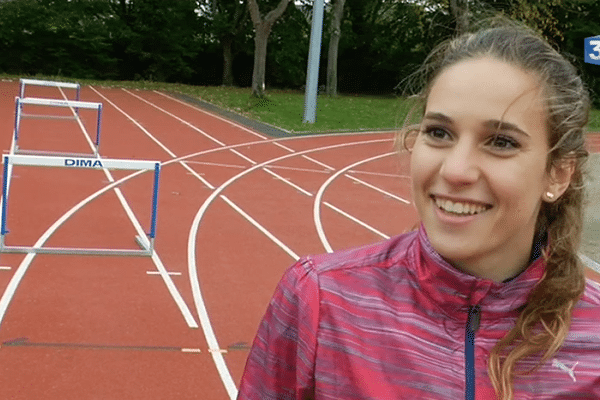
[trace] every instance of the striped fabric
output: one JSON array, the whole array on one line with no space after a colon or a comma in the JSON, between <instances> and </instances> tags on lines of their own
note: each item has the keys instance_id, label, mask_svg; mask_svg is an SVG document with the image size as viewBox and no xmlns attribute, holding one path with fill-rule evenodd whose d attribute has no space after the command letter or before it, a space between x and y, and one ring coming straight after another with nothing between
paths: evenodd
<instances>
[{"instance_id":1,"label":"striped fabric","mask_svg":"<svg viewBox=\"0 0 600 400\"><path fill-rule=\"evenodd\" d=\"M487 358L492 347L512 326L531 289L544 273L544 263L539 257L526 271L507 283L496 283L461 273L446 262L433 250L422 228L374 245L301 259L287 271L278 286L260 326L248 359L237 399L337 399L464 399L467 393L465 364L466 328L470 310L478 308L473 344L474 381L473 394L479 400L496 398L487 374ZM515 400L600 399L600 286L588 281L585 294L576 309L570 333L562 349L535 373L515 379ZM532 358L520 364L525 367L536 364Z\"/></svg>"}]
</instances>

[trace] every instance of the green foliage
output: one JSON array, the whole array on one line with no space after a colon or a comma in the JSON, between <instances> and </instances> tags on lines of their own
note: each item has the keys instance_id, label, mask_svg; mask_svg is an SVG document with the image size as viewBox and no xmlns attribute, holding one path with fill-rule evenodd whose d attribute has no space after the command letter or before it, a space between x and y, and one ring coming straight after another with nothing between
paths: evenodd
<instances>
[{"instance_id":1,"label":"green foliage","mask_svg":"<svg viewBox=\"0 0 600 400\"><path fill-rule=\"evenodd\" d=\"M254 39L246 2L238 0L12 0L0 2L0 72L27 75L42 74L77 79L85 78L177 82L204 85L221 85L223 74L223 47L231 43L234 82L239 85L250 85L253 66ZM399 84L415 71L433 46L454 34L455 25L448 0L346 0L338 60L338 88L341 93L392 94L395 87L402 93L405 87ZM540 2L521 0L469 0L469 10L474 21L498 12L519 19L536 28L566 53L581 70L598 106L600 106L600 66L583 63L583 39L600 34L600 0L551 0ZM268 46L266 82L269 88L300 88L305 83L312 0L291 1L282 18L274 25ZM329 15L325 14L320 81L324 84L327 59ZM263 13L273 9L281 0L258 0Z\"/></svg>"},{"instance_id":2,"label":"green foliage","mask_svg":"<svg viewBox=\"0 0 600 400\"><path fill-rule=\"evenodd\" d=\"M106 30L107 16L107 3L81 0L72 2L65 0L15 0L0 4L0 45L4 55L0 60L0 70L18 73L44 73L89 76L90 65L94 67L99 74L92 74L99 77L110 77L116 61L109 53L110 44Z\"/></svg>"},{"instance_id":3,"label":"green foliage","mask_svg":"<svg viewBox=\"0 0 600 400\"><path fill-rule=\"evenodd\" d=\"M310 27L308 22L303 13L297 7L289 6L289 10L278 20L274 26L269 40L267 58L267 63L268 85L280 87L298 88L304 84L306 80L307 57L308 53L310 32Z\"/></svg>"},{"instance_id":4,"label":"green foliage","mask_svg":"<svg viewBox=\"0 0 600 400\"><path fill-rule=\"evenodd\" d=\"M118 57L123 63L121 70L126 71L128 80L132 78L172 82L177 81L188 81L194 71L190 62L198 50L198 43L196 36L198 20L195 11L195 2L191 0L165 1L159 0L143 0L126 3L120 2L119 7L112 7L119 18L115 27L118 34L115 41Z\"/></svg>"},{"instance_id":5,"label":"green foliage","mask_svg":"<svg viewBox=\"0 0 600 400\"><path fill-rule=\"evenodd\" d=\"M431 32L426 29L426 13L423 7L414 2L371 0L347 0L345 8L346 18L343 22L339 60L339 90L345 92L391 93L396 85L420 63L429 49Z\"/></svg>"}]
</instances>

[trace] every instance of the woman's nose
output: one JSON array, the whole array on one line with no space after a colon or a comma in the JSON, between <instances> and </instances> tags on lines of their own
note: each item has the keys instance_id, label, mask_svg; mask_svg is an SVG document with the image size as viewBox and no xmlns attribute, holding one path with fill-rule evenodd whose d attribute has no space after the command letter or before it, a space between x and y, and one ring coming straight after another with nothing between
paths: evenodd
<instances>
[{"instance_id":1,"label":"woman's nose","mask_svg":"<svg viewBox=\"0 0 600 400\"><path fill-rule=\"evenodd\" d=\"M461 141L459 140L455 145L448 149L443 159L440 171L440 175L449 183L456 185L465 185L474 183L479 179L480 173L477 157L477 151L467 140Z\"/></svg>"}]
</instances>

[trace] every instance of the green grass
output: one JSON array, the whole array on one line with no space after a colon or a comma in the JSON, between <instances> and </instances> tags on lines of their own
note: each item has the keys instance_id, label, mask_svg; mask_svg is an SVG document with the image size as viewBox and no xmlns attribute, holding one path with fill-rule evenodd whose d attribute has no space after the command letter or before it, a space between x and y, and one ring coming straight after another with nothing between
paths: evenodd
<instances>
[{"instance_id":1,"label":"green grass","mask_svg":"<svg viewBox=\"0 0 600 400\"><path fill-rule=\"evenodd\" d=\"M268 124L273 125L293 133L311 133L353 131L386 130L395 129L402 125L407 111L410 106L405 100L392 96L357 96L341 95L337 97L319 96L317 100L316 122L313 124L303 123L304 111L304 93L300 91L273 89L268 90L265 99L252 98L250 88L242 88L215 86L209 87L142 81L98 81L37 76L33 78L71 81L76 81L82 84L148 90L161 90L185 94L213 104L219 107ZM591 111L589 128L589 132L600 132L600 110L595 109ZM0 79L18 80L19 77L0 74Z\"/></svg>"},{"instance_id":2,"label":"green grass","mask_svg":"<svg viewBox=\"0 0 600 400\"><path fill-rule=\"evenodd\" d=\"M590 115L590 120L588 126L588 131L591 132L600 132L600 110L594 109L592 109Z\"/></svg>"},{"instance_id":3,"label":"green grass","mask_svg":"<svg viewBox=\"0 0 600 400\"><path fill-rule=\"evenodd\" d=\"M406 106L401 99L391 96L387 97L367 96L349 96L341 95L337 97L319 96L317 102L316 120L314 124L303 123L304 111L304 93L300 91L273 89L268 90L265 98L260 99L251 97L251 88L243 88L216 86L210 87L142 81L97 81L82 79L71 79L58 77L34 76L38 79L60 80L104 87L120 87L145 90L161 90L185 94L213 104L219 107L280 128L293 133L311 133L353 131L382 130L394 129L402 124ZM0 74L0 79L18 80L19 77Z\"/></svg>"},{"instance_id":4,"label":"green grass","mask_svg":"<svg viewBox=\"0 0 600 400\"><path fill-rule=\"evenodd\" d=\"M392 97L358 96L341 96L335 97L319 96L317 100L316 120L314 124L304 123L304 93L298 91L282 90L273 89L268 92L265 98L259 99L250 97L250 89L240 88L214 88L199 87L195 88L186 88L186 94L191 95L254 119L279 127L294 133L344 131L386 130L396 128L402 116L401 109L403 104L400 99Z\"/></svg>"}]
</instances>

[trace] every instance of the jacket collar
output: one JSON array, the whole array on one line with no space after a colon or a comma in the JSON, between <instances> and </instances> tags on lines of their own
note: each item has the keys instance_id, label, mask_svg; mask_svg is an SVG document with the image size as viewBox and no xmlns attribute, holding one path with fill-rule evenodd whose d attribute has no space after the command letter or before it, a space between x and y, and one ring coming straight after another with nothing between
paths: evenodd
<instances>
[{"instance_id":1,"label":"jacket collar","mask_svg":"<svg viewBox=\"0 0 600 400\"><path fill-rule=\"evenodd\" d=\"M416 275L422 291L450 315L456 315L456 311L467 309L471 306L479 305L487 313L512 314L527 303L528 295L543 276L545 269L545 263L543 257L539 257L532 262L525 271L507 282L497 283L491 280L479 278L465 273L453 267L440 256L433 248L422 225L418 231L414 248L416 252L411 259L416 261Z\"/></svg>"}]
</instances>

